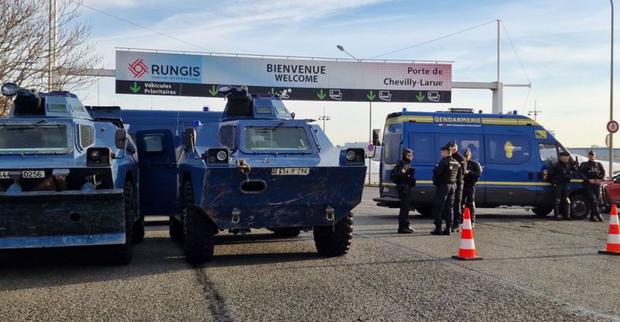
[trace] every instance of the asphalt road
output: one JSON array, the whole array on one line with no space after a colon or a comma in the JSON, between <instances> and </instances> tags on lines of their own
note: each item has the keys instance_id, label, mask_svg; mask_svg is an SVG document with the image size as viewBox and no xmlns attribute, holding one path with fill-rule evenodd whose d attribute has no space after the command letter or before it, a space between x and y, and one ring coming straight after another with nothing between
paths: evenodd
<instances>
[{"instance_id":1,"label":"asphalt road","mask_svg":"<svg viewBox=\"0 0 620 322\"><path fill-rule=\"evenodd\" d=\"M199 269L189 267L184 261L182 248L168 240L167 226L149 226L146 240L137 246L133 263L128 266L106 266L100 252L90 249L49 250L0 253L0 321L84 321L145 321L168 320L193 321L367 321L466 320L591 321L620 320L620 256L604 256L596 253L605 246L607 224L584 221L558 222L537 218L530 212L520 209L484 209L475 230L476 245L483 261L461 262L451 259L458 249L459 236L430 236L431 220L413 216L413 224L417 231L412 235L396 235L397 210L375 207L371 200L378 190L367 187L363 202L355 211L355 235L350 253L346 257L325 259L316 255L311 233L304 233L297 239L276 239L266 231L257 231L245 236L221 235L214 261Z\"/></svg>"}]
</instances>

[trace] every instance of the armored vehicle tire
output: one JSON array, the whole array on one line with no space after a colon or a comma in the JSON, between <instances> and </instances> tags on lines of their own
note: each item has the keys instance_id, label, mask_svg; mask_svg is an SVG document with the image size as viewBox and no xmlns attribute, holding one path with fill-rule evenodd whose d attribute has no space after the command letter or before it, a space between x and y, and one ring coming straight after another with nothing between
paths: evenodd
<instances>
[{"instance_id":1,"label":"armored vehicle tire","mask_svg":"<svg viewBox=\"0 0 620 322\"><path fill-rule=\"evenodd\" d=\"M571 202L570 207L571 209L570 214L573 219L584 219L589 215L590 211L590 206L585 195L580 193L577 193L570 197Z\"/></svg>"},{"instance_id":2,"label":"armored vehicle tire","mask_svg":"<svg viewBox=\"0 0 620 322\"><path fill-rule=\"evenodd\" d=\"M135 206L134 208L135 193L132 182L127 181L124 186L123 199L124 204L125 226L125 244L113 246L112 262L115 264L126 265L130 263L133 255L133 239L134 219L136 215Z\"/></svg>"},{"instance_id":3,"label":"armored vehicle tire","mask_svg":"<svg viewBox=\"0 0 620 322\"><path fill-rule=\"evenodd\" d=\"M174 216L170 216L169 219L169 232L171 240L175 242L179 242L183 241L184 236L183 231L183 226L180 221L175 218Z\"/></svg>"},{"instance_id":4,"label":"armored vehicle tire","mask_svg":"<svg viewBox=\"0 0 620 322\"><path fill-rule=\"evenodd\" d=\"M554 208L544 207L535 207L537 208L532 208L531 210L535 215L540 217L544 217L550 214L553 209Z\"/></svg>"},{"instance_id":5,"label":"armored vehicle tire","mask_svg":"<svg viewBox=\"0 0 620 322\"><path fill-rule=\"evenodd\" d=\"M331 257L345 255L348 251L351 243L352 235L353 216L351 212L348 215L336 223L335 226L320 226L314 227L313 231L315 243L315 245L319 254L326 257Z\"/></svg>"},{"instance_id":6,"label":"armored vehicle tire","mask_svg":"<svg viewBox=\"0 0 620 322\"><path fill-rule=\"evenodd\" d=\"M287 227L285 228L269 228L273 233L274 231L275 236L280 237L286 237L288 238L295 237L299 236L301 232L301 228L295 227Z\"/></svg>"},{"instance_id":7,"label":"armored vehicle tire","mask_svg":"<svg viewBox=\"0 0 620 322\"><path fill-rule=\"evenodd\" d=\"M217 226L201 213L190 207L193 202L193 188L190 181L185 181L183 185L183 198L185 205L183 220L184 248L185 249L186 261L193 265L200 265L212 258L214 251L214 241L217 230Z\"/></svg>"},{"instance_id":8,"label":"armored vehicle tire","mask_svg":"<svg viewBox=\"0 0 620 322\"><path fill-rule=\"evenodd\" d=\"M213 256L214 248L215 233L217 230L214 224L200 212L192 209L187 209L184 223L185 237L184 244L186 259L191 265L199 265L210 260Z\"/></svg>"},{"instance_id":9,"label":"armored vehicle tire","mask_svg":"<svg viewBox=\"0 0 620 322\"><path fill-rule=\"evenodd\" d=\"M144 241L145 233L145 223L144 216L141 216L139 220L138 221L134 223L133 236L133 240L135 243L139 243L143 241Z\"/></svg>"}]
</instances>

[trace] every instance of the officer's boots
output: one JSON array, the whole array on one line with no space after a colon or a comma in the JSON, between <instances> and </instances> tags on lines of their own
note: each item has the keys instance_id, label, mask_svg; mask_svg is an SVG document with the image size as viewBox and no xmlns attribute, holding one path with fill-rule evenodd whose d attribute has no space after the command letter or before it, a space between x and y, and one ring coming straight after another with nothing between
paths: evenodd
<instances>
[{"instance_id":1,"label":"officer's boots","mask_svg":"<svg viewBox=\"0 0 620 322\"><path fill-rule=\"evenodd\" d=\"M437 225L436 223L435 228L430 234L433 235L441 235L442 233L441 228L441 224Z\"/></svg>"},{"instance_id":2,"label":"officer's boots","mask_svg":"<svg viewBox=\"0 0 620 322\"><path fill-rule=\"evenodd\" d=\"M446 228L442 231L442 235L448 235L448 237L451 233L451 225L452 227L451 223L446 223Z\"/></svg>"},{"instance_id":3,"label":"officer's boots","mask_svg":"<svg viewBox=\"0 0 620 322\"><path fill-rule=\"evenodd\" d=\"M554 214L552 218L555 220L561 220L561 219L560 202L561 201L557 200L554 203L554 211L553 209Z\"/></svg>"}]
</instances>

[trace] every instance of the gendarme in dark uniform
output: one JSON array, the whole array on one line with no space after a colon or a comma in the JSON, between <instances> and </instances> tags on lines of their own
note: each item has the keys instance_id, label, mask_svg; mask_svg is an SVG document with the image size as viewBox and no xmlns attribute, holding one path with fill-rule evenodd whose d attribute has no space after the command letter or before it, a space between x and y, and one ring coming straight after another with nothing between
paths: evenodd
<instances>
[{"instance_id":1,"label":"gendarme in dark uniform","mask_svg":"<svg viewBox=\"0 0 620 322\"><path fill-rule=\"evenodd\" d=\"M471 215L471 220L473 226L476 220L475 213L475 199L476 185L482 173L482 169L479 163L473 159L472 151L467 148L464 152L464 156L467 162L467 167L465 172L463 194L463 203L465 207L469 208Z\"/></svg>"},{"instance_id":2,"label":"gendarme in dark uniform","mask_svg":"<svg viewBox=\"0 0 620 322\"><path fill-rule=\"evenodd\" d=\"M438 162L433 171L433 183L436 187L433 204L433 210L435 229L430 233L433 235L450 235L450 231L453 219L454 201L457 177L460 166L458 162L451 157L450 147L444 145L441 149L442 159ZM442 217L445 222L446 226L442 232Z\"/></svg>"},{"instance_id":3,"label":"gendarme in dark uniform","mask_svg":"<svg viewBox=\"0 0 620 322\"><path fill-rule=\"evenodd\" d=\"M570 158L570 154L567 152L561 152L559 155L559 160L551 169L549 176L550 181L554 187L554 219L561 219L570 220L570 210L569 187L572 178L574 178L578 170L576 165Z\"/></svg>"},{"instance_id":4,"label":"gendarme in dark uniform","mask_svg":"<svg viewBox=\"0 0 620 322\"><path fill-rule=\"evenodd\" d=\"M409 234L415 231L410 227L409 212L411 208L412 196L412 188L416 186L415 169L412 165L413 155L413 151L409 149L403 149L403 157L396 165L393 169L390 176L392 180L396 185L400 202L399 221L398 233Z\"/></svg>"},{"instance_id":5,"label":"gendarme in dark uniform","mask_svg":"<svg viewBox=\"0 0 620 322\"><path fill-rule=\"evenodd\" d=\"M467 168L467 162L464 156L458 152L458 147L456 142L450 142L449 146L451 150L451 156L454 160L458 162L460 166L457 175L454 202L453 209L453 220L451 230L454 231L460 231L460 228L463 222L463 210L462 205L464 182L465 171Z\"/></svg>"},{"instance_id":6,"label":"gendarme in dark uniform","mask_svg":"<svg viewBox=\"0 0 620 322\"><path fill-rule=\"evenodd\" d=\"M588 154L588 161L581 163L579 169L580 176L583 180L583 185L591 207L590 218L591 221L598 221L602 223L603 219L600 214L600 195L601 183L605 176L605 170L602 164L598 161L596 161L596 154L591 150Z\"/></svg>"}]
</instances>

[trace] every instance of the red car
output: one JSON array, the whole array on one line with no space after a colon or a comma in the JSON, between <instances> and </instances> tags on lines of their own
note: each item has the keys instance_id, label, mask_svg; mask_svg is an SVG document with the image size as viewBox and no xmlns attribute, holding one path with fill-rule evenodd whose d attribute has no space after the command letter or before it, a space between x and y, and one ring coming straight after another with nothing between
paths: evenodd
<instances>
[{"instance_id":1,"label":"red car","mask_svg":"<svg viewBox=\"0 0 620 322\"><path fill-rule=\"evenodd\" d=\"M603 207L603 211L607 212L612 202L620 205L620 173L615 175L612 179L603 181L602 185Z\"/></svg>"}]
</instances>

